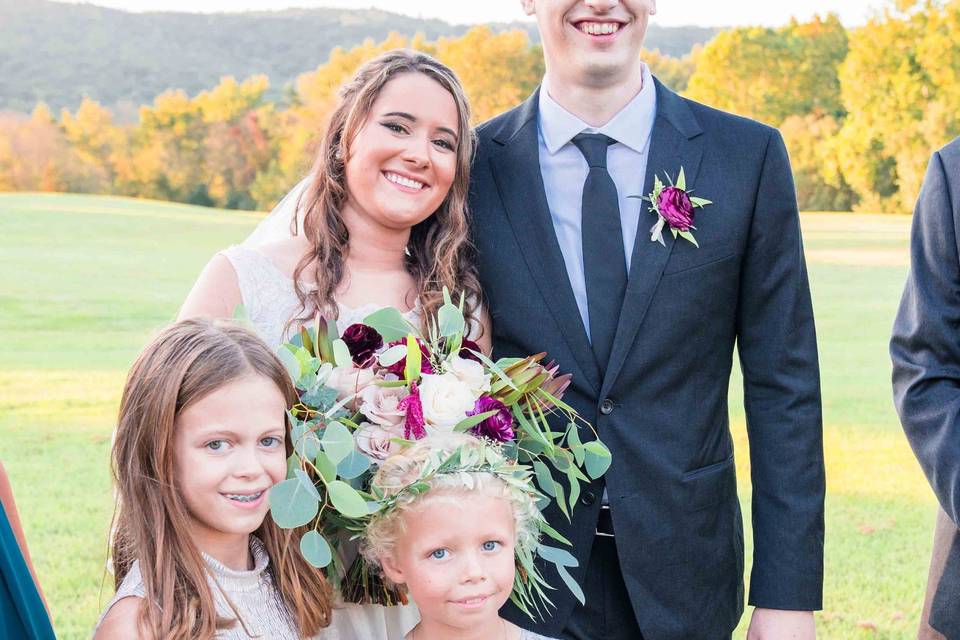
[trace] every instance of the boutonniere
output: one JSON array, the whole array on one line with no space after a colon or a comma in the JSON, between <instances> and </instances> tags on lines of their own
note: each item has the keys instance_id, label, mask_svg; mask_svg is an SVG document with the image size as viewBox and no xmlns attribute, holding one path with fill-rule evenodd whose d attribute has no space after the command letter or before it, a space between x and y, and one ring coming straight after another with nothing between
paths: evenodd
<instances>
[{"instance_id":1,"label":"boutonniere","mask_svg":"<svg viewBox=\"0 0 960 640\"><path fill-rule=\"evenodd\" d=\"M663 226L668 226L674 237L680 236L700 248L691 231L697 228L692 224L695 210L713 204L712 201L690 195L691 191L687 191L684 170L681 166L676 182L671 181L669 174L665 174L670 185L665 185L655 174L653 191L641 199L650 203L649 211L657 215L658 219L651 229L651 241L657 241L666 246L663 237Z\"/></svg>"}]
</instances>

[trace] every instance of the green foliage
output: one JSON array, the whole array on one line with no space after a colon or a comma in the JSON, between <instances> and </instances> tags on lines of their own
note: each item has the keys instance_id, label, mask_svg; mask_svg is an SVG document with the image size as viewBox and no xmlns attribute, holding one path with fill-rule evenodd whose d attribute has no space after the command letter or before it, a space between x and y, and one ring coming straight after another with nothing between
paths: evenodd
<instances>
[{"instance_id":1,"label":"green foliage","mask_svg":"<svg viewBox=\"0 0 960 640\"><path fill-rule=\"evenodd\" d=\"M954 1L941 4L924 3L908 13L889 12L851 34L850 53L840 70L843 103L849 114L837 136L837 146L843 178L861 195L860 207L888 211L908 211L912 209L931 152L960 134L960 116L956 107L960 102L960 55L955 44L960 38L960 3Z\"/></svg>"},{"instance_id":2,"label":"green foliage","mask_svg":"<svg viewBox=\"0 0 960 640\"><path fill-rule=\"evenodd\" d=\"M810 23L802 24L794 21L782 28L743 27L724 31L706 45L698 56L696 70L690 80L686 94L693 99L777 126L791 115L803 115L816 112L837 116L841 114L840 91L837 68L847 54L847 33L835 14L823 19L817 17Z\"/></svg>"}]
</instances>

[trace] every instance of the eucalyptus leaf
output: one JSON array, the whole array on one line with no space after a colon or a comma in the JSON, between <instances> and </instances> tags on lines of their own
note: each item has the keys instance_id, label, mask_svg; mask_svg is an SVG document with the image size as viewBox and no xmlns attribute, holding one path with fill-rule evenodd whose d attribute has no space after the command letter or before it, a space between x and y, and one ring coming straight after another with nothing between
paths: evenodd
<instances>
[{"instance_id":1,"label":"eucalyptus leaf","mask_svg":"<svg viewBox=\"0 0 960 640\"><path fill-rule=\"evenodd\" d=\"M584 464L585 450L579 435L579 429L575 423L571 423L568 428L568 434L567 445L574 457L577 466L582 467Z\"/></svg>"},{"instance_id":2,"label":"eucalyptus leaf","mask_svg":"<svg viewBox=\"0 0 960 640\"><path fill-rule=\"evenodd\" d=\"M295 381L299 380L302 374L302 368L300 362L290 349L284 346L277 350L276 354L290 375L292 380Z\"/></svg>"},{"instance_id":3,"label":"eucalyptus leaf","mask_svg":"<svg viewBox=\"0 0 960 640\"><path fill-rule=\"evenodd\" d=\"M327 484L327 489L329 498L334 507L343 515L350 518L360 518L369 515L369 509L366 502L360 494L348 484L340 480L336 480Z\"/></svg>"},{"instance_id":4,"label":"eucalyptus leaf","mask_svg":"<svg viewBox=\"0 0 960 640\"><path fill-rule=\"evenodd\" d=\"M294 472L295 477L300 480L307 492L318 502L322 500L322 498L312 480L306 472L301 468L297 468Z\"/></svg>"},{"instance_id":5,"label":"eucalyptus leaf","mask_svg":"<svg viewBox=\"0 0 960 640\"><path fill-rule=\"evenodd\" d=\"M570 487L570 493L568 499L568 501L571 511L575 508L577 501L580 497L581 489L579 480L573 472L578 469L576 466L571 466L567 474Z\"/></svg>"},{"instance_id":6,"label":"eucalyptus leaf","mask_svg":"<svg viewBox=\"0 0 960 640\"><path fill-rule=\"evenodd\" d=\"M585 467L588 475L593 479L597 479L604 475L611 465L612 457L610 450L603 443L598 440L594 440L585 444L584 447L586 453L585 458Z\"/></svg>"},{"instance_id":7,"label":"eucalyptus leaf","mask_svg":"<svg viewBox=\"0 0 960 640\"><path fill-rule=\"evenodd\" d=\"M308 531L302 537L300 543L300 550L305 559L312 565L317 568L325 568L332 560L333 555L330 546L324 537L316 531Z\"/></svg>"},{"instance_id":8,"label":"eucalyptus leaf","mask_svg":"<svg viewBox=\"0 0 960 640\"><path fill-rule=\"evenodd\" d=\"M402 315L397 309L390 307L386 307L375 312L364 318L363 323L373 328L380 333L386 343L402 339L409 333L416 330Z\"/></svg>"},{"instance_id":9,"label":"eucalyptus leaf","mask_svg":"<svg viewBox=\"0 0 960 640\"><path fill-rule=\"evenodd\" d=\"M550 496L555 497L556 495L556 484L551 475L549 470L543 462L539 460L534 460L533 465L537 480L537 482L542 491Z\"/></svg>"},{"instance_id":10,"label":"eucalyptus leaf","mask_svg":"<svg viewBox=\"0 0 960 640\"><path fill-rule=\"evenodd\" d=\"M308 459L312 459L321 451L320 440L314 431L311 430L311 425L305 423L306 430L297 437L294 441L294 450L303 458Z\"/></svg>"},{"instance_id":11,"label":"eucalyptus leaf","mask_svg":"<svg viewBox=\"0 0 960 640\"><path fill-rule=\"evenodd\" d=\"M369 469L371 460L354 448L346 457L337 464L337 473L343 480L351 480L360 476Z\"/></svg>"},{"instance_id":12,"label":"eucalyptus leaf","mask_svg":"<svg viewBox=\"0 0 960 640\"><path fill-rule=\"evenodd\" d=\"M449 337L463 333L465 328L465 321L462 313L458 307L446 302L438 311L437 315L439 332L442 337Z\"/></svg>"},{"instance_id":13,"label":"eucalyptus leaf","mask_svg":"<svg viewBox=\"0 0 960 640\"><path fill-rule=\"evenodd\" d=\"M346 344L343 340L338 338L332 344L335 362L338 368L339 367L349 368L353 366L353 361L348 348Z\"/></svg>"},{"instance_id":14,"label":"eucalyptus leaf","mask_svg":"<svg viewBox=\"0 0 960 640\"><path fill-rule=\"evenodd\" d=\"M321 441L323 449L333 464L337 465L354 450L354 442L353 437L349 429L339 422L333 421L328 424L325 430Z\"/></svg>"},{"instance_id":15,"label":"eucalyptus leaf","mask_svg":"<svg viewBox=\"0 0 960 640\"><path fill-rule=\"evenodd\" d=\"M318 472L326 484L336 479L337 471L337 467L322 450L316 454L314 463Z\"/></svg>"},{"instance_id":16,"label":"eucalyptus leaf","mask_svg":"<svg viewBox=\"0 0 960 640\"><path fill-rule=\"evenodd\" d=\"M574 596L581 604L585 604L585 596L580 586L570 574L566 567L561 565L556 567L558 573L561 577L568 588Z\"/></svg>"},{"instance_id":17,"label":"eucalyptus leaf","mask_svg":"<svg viewBox=\"0 0 960 640\"><path fill-rule=\"evenodd\" d=\"M545 522L541 522L539 526L542 532L554 540L567 545L571 545L570 541L548 524Z\"/></svg>"},{"instance_id":18,"label":"eucalyptus leaf","mask_svg":"<svg viewBox=\"0 0 960 640\"><path fill-rule=\"evenodd\" d=\"M319 501L311 495L299 478L293 478L282 481L271 488L269 496L271 505L270 510L274 521L279 527L287 529L293 528L307 524L315 518L319 510Z\"/></svg>"},{"instance_id":19,"label":"eucalyptus leaf","mask_svg":"<svg viewBox=\"0 0 960 640\"><path fill-rule=\"evenodd\" d=\"M384 367L389 367L395 364L404 358L407 352L405 345L395 345L382 353L379 357L379 364Z\"/></svg>"},{"instance_id":20,"label":"eucalyptus leaf","mask_svg":"<svg viewBox=\"0 0 960 640\"><path fill-rule=\"evenodd\" d=\"M570 518L570 514L567 505L563 485L559 483L555 483L556 499L556 504L569 522Z\"/></svg>"},{"instance_id":21,"label":"eucalyptus leaf","mask_svg":"<svg viewBox=\"0 0 960 640\"><path fill-rule=\"evenodd\" d=\"M556 565L570 567L577 567L579 564L578 560L567 550L541 544L537 546L537 554L543 559Z\"/></svg>"}]
</instances>

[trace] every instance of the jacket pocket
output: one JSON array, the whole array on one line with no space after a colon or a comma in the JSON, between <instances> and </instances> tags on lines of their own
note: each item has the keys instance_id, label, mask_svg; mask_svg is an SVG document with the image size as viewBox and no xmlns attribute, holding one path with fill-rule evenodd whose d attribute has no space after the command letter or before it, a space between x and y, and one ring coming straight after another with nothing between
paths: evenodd
<instances>
[{"instance_id":1,"label":"jacket pocket","mask_svg":"<svg viewBox=\"0 0 960 640\"><path fill-rule=\"evenodd\" d=\"M734 258L737 254L735 247L728 244L704 248L684 247L681 252L675 248L663 271L664 276L671 275L698 268L704 267ZM684 240L677 240L677 242L687 242Z\"/></svg>"},{"instance_id":2,"label":"jacket pocket","mask_svg":"<svg viewBox=\"0 0 960 640\"><path fill-rule=\"evenodd\" d=\"M684 512L694 512L718 504L736 493L736 480L733 453L721 461L688 471L683 475L682 480L685 495Z\"/></svg>"}]
</instances>

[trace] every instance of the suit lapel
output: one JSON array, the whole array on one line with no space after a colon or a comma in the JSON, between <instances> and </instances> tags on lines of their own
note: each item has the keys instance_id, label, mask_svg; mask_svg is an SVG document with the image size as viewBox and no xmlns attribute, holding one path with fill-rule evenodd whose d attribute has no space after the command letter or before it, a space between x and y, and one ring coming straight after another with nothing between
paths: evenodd
<instances>
[{"instance_id":1,"label":"suit lapel","mask_svg":"<svg viewBox=\"0 0 960 640\"><path fill-rule=\"evenodd\" d=\"M494 140L503 145L503 149L491 159L492 172L510 223L521 247L524 260L540 292L586 378L595 391L600 389L601 375L582 322L550 215L540 169L537 122L538 91L519 107Z\"/></svg>"},{"instance_id":2,"label":"suit lapel","mask_svg":"<svg viewBox=\"0 0 960 640\"><path fill-rule=\"evenodd\" d=\"M603 378L601 398L608 394L621 369L646 313L667 261L677 240L666 228L663 235L666 246L650 240L650 228L657 219L648 209L650 203L643 201L640 214L641 219L634 245L628 282L609 362ZM697 138L702 132L695 118L683 99L667 89L659 81L655 81L657 93L657 114L651 138L643 194L647 195L653 190L654 176L658 175L662 181L667 182L666 173L674 180L683 166L688 188L695 187L702 154L701 141Z\"/></svg>"}]
</instances>

